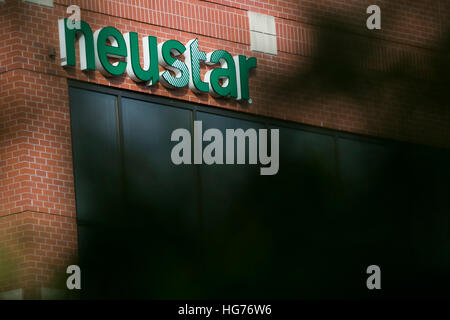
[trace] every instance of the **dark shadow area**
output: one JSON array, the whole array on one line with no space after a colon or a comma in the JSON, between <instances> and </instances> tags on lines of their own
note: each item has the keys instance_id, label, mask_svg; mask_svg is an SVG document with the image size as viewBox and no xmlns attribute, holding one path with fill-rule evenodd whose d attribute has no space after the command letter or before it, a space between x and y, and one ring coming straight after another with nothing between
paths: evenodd
<instances>
[{"instance_id":1,"label":"dark shadow area","mask_svg":"<svg viewBox=\"0 0 450 320\"><path fill-rule=\"evenodd\" d=\"M450 28L442 26L443 32L437 35L431 44L420 46L407 42L399 43L389 38L389 30L396 30L396 19L402 20L408 14L408 10L401 10L392 2L388 2L381 7L389 15L389 19L383 19L382 30L369 31L365 29L365 25L355 25L350 17L355 16L355 12L349 11L347 15L324 13L309 17L316 33L311 56L306 59L308 63L297 65L295 72L275 85L273 90L266 91L265 98L280 94L288 98L295 97L300 102L290 107L300 110L311 102L333 101L337 99L344 99L360 106L359 110L367 120L367 132L376 132L374 114L380 117L384 116L386 124L402 112L404 121L396 121L397 131L406 141L409 137L428 136L424 141L428 141L434 136L445 133L442 122L438 127L432 122L441 117L449 118L447 91L450 84ZM429 118L425 119L420 129L409 120L419 114L426 114ZM436 137L436 145L449 145L448 137ZM411 1L412 9L417 1ZM273 75L267 74L268 79Z\"/></svg>"},{"instance_id":2,"label":"dark shadow area","mask_svg":"<svg viewBox=\"0 0 450 320\"><path fill-rule=\"evenodd\" d=\"M119 91L107 94L71 87L70 93L80 258L83 274L83 299L113 298L175 299L202 298L359 299L449 298L450 274L450 168L450 155L448 150L378 139L372 139L330 130L305 127L253 117L196 111L130 98L118 97ZM403 134L437 136L432 123L426 123L419 129L407 123L408 116L418 110L439 114L448 114L447 90L450 84L450 32L445 32L436 48L422 50L427 53L420 65L415 59L416 49L396 55L378 50L383 39L367 36L338 16L323 15L313 19L319 31L311 62L272 90L287 99L290 92L300 95L304 101L322 100L328 97L350 98L376 114L380 108L389 108L395 96L397 106L403 106L405 121L396 124ZM203 128L280 128L280 170L276 176L260 176L259 165L174 166L169 158L175 142L170 141L171 132L178 128L191 129L194 119L203 121ZM366 268L371 265L380 265L382 291L369 291L366 286ZM402 12L395 12L395 7L383 7L392 11L391 24ZM302 108L300 102L291 108ZM389 21L382 28L390 28Z\"/></svg>"},{"instance_id":3,"label":"dark shadow area","mask_svg":"<svg viewBox=\"0 0 450 320\"><path fill-rule=\"evenodd\" d=\"M408 144L343 135L330 130L320 131L281 124L269 126L280 129L280 170L276 176L260 176L259 165L173 165L170 158L171 149L177 143L169 141L172 131L177 128L191 129L193 117L203 122L203 130L210 128L266 128L262 119L247 120L164 105L92 91L70 88L79 242L83 285L82 298L150 298L154 299L219 298L283 298L314 299L448 297L450 261L448 256L450 241L448 232L450 176L448 151ZM382 292L369 291L366 287L366 268L374 263L382 269Z\"/></svg>"}]
</instances>

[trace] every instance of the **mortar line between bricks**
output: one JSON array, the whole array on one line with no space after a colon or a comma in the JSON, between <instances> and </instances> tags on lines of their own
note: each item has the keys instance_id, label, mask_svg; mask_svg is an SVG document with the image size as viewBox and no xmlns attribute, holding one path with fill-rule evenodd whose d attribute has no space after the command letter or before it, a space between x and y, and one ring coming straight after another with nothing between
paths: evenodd
<instances>
[{"instance_id":1,"label":"mortar line between bricks","mask_svg":"<svg viewBox=\"0 0 450 320\"><path fill-rule=\"evenodd\" d=\"M0 216L0 219L5 217L14 216L12 215L17 215L29 212L34 213L44 214L53 216L62 217L73 219L77 220L76 219L76 217L66 216L67 215L62 215L51 213L38 211L30 210L23 210L23 211L12 213Z\"/></svg>"},{"instance_id":2,"label":"mortar line between bricks","mask_svg":"<svg viewBox=\"0 0 450 320\"><path fill-rule=\"evenodd\" d=\"M188 31L180 29L170 27L163 25L142 21L137 20L129 18L112 15L103 12L87 9L81 9L88 12L95 13L106 16L140 23L154 26L163 27L168 29L200 36L213 39L225 41L233 43L245 45L250 46L249 44L241 42L220 38L202 34ZM437 51L435 47L428 46L422 46L385 37L381 37L372 35L365 35L361 33L357 32L345 31L340 31L343 33L349 34L366 38L380 40L384 42L416 48L423 49L421 50ZM316 30L320 28L319 24L315 24L310 22L288 19L276 16L276 18L297 23L314 27ZM214 3L216 2L204 1L209 3L236 9L247 12L248 10L237 8L232 7L222 4ZM285 51L279 51L284 53L291 54L297 56L302 56L309 57L309 56L292 53ZM54 4L64 7L68 7L68 5L63 4L56 2Z\"/></svg>"},{"instance_id":3,"label":"mortar line between bricks","mask_svg":"<svg viewBox=\"0 0 450 320\"><path fill-rule=\"evenodd\" d=\"M131 21L148 25L166 28L170 30L173 30L194 35L217 40L243 45L250 47L250 44L242 42L235 41L221 38L203 34L188 31L184 30L156 24L137 20L125 17L116 16L101 12L88 9L82 9L85 11L98 14L103 15L114 18L128 20L126 21ZM286 51L282 50L277 50L280 52L294 56L305 57L311 57L310 55L300 54ZM68 7L68 6L57 2L54 4L64 7ZM284 38L280 37L280 39L288 39ZM0 75L6 72L0 73Z\"/></svg>"},{"instance_id":4,"label":"mortar line between bricks","mask_svg":"<svg viewBox=\"0 0 450 320\"><path fill-rule=\"evenodd\" d=\"M234 7L230 5L225 4L207 0L202 0L203 2L208 3L219 6L221 6L232 9L237 10L244 11L246 12L251 11L242 8ZM313 25L304 21L292 19L278 16L273 16L276 17L276 18L284 20L298 23L302 23L310 25Z\"/></svg>"},{"instance_id":5,"label":"mortar line between bricks","mask_svg":"<svg viewBox=\"0 0 450 320\"><path fill-rule=\"evenodd\" d=\"M73 76L67 76L56 74L34 70L29 69L25 68L16 68L0 73L0 76L8 72L11 72L19 70L26 71L38 74L42 74L44 75L57 77L65 79L70 79L82 81L90 83L100 84L99 83L90 79L86 81L84 80L79 80L77 77ZM438 82L431 80L433 79L428 79L424 77L414 76L410 76L410 79L419 80L423 80L427 81L431 83L436 83ZM305 57L313 59L312 58L314 57L308 56ZM374 69L368 68L368 70L372 70ZM110 82L107 86L111 86ZM136 90L131 90L134 91Z\"/></svg>"},{"instance_id":6,"label":"mortar line between bricks","mask_svg":"<svg viewBox=\"0 0 450 320\"><path fill-rule=\"evenodd\" d=\"M35 73L42 74L46 75L53 76L57 77L70 79L72 77L62 75L45 72L35 70L24 68L14 68L0 73L0 76L9 72L11 72L19 70L27 71Z\"/></svg>"},{"instance_id":7,"label":"mortar line between bricks","mask_svg":"<svg viewBox=\"0 0 450 320\"><path fill-rule=\"evenodd\" d=\"M443 37L442 22L441 5L441 0L438 0L438 6L439 22L439 27L440 35L441 39Z\"/></svg>"},{"instance_id":8,"label":"mortar line between bricks","mask_svg":"<svg viewBox=\"0 0 450 320\"><path fill-rule=\"evenodd\" d=\"M387 38L388 37L380 37L372 35L365 35L361 33L357 32L345 31L341 31L341 32L354 35L361 36L365 38L370 38L392 43L404 45L427 50L436 50L435 48L431 47L422 46L416 45L409 43ZM322 27L315 23L308 22L304 20L298 20L286 18L278 16L273 16L281 20L293 22L300 24L311 26L317 29ZM249 10L244 9L235 7L221 3L218 3L213 1L203 0L205 2L216 5L234 9L236 10L240 10L248 12Z\"/></svg>"},{"instance_id":9,"label":"mortar line between bricks","mask_svg":"<svg viewBox=\"0 0 450 320\"><path fill-rule=\"evenodd\" d=\"M238 44L249 46L249 44L242 42L230 40L202 34L188 31L176 28L166 26L152 23L144 21L141 21L126 17L123 17L111 15L106 13L88 9L83 9L81 10L85 11L98 14L103 15L114 18L121 19L125 20L154 26L167 28L168 29L191 34L204 37L228 42ZM67 5L61 4L56 2L55 4L64 7L68 7Z\"/></svg>"}]
</instances>

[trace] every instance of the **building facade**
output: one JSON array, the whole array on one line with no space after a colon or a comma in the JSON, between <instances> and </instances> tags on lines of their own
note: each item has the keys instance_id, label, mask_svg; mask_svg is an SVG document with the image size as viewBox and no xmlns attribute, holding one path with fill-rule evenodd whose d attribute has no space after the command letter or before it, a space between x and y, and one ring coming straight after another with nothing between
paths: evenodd
<instances>
[{"instance_id":1,"label":"building facade","mask_svg":"<svg viewBox=\"0 0 450 320\"><path fill-rule=\"evenodd\" d=\"M265 237L269 223L293 235L323 223L347 231L345 221L359 221L356 212L371 211L362 225L369 224L379 210L387 212L379 226L402 225L393 215L404 222L414 216L408 230L420 229L422 237L397 248L409 248L408 260L418 256L425 261L436 259L436 265L421 264L417 272L439 270L450 263L442 253L447 244L449 173L446 162L450 145L450 109L447 101L450 4L446 1L351 1L273 0L251 1L213 0L209 1L161 0L120 1L5 0L0 3L0 253L4 271L0 273L0 290L5 297L28 298L46 298L65 290L67 266L78 263L81 247L89 248L88 234L101 232L95 226L117 215L110 221L119 235L125 212L178 212L183 209L168 203L179 203L196 220L212 248L203 249L203 240L185 241L198 231L189 231L177 241L189 243L188 250L199 250L206 265L212 265L211 280L220 275L225 279L214 284L224 292L233 292L233 287L225 285L226 279L239 279L248 297L261 291L261 297L309 297L307 293L293 294L308 275L292 276L301 273L301 255L282 252L293 239L280 240L279 247ZM141 40L145 35L155 37L158 44L170 40L177 40L183 44L197 38L199 50L207 53L222 49L232 56L255 57L258 64L248 70L248 98L216 97L208 92L195 92L187 87L169 88L160 82L150 85L132 80L127 72L107 78L98 68L81 70L79 39L75 41L76 66L62 64L59 20L71 17L67 10L72 4L79 7L82 21L95 31L110 25L122 33L138 33L140 53L144 49ZM229 127L280 128L280 173L266 181L246 179L250 173L227 168L220 172L186 168L175 172L165 157L171 149L170 132L179 127L189 128L193 119L202 120L205 126L225 129ZM268 255L280 263L258 273L234 271L232 265L219 269L225 262L213 253L233 251L212 234L220 234L236 241L252 242L240 234L253 234L260 244L246 248L251 251L266 242L267 247L279 248ZM225 220L204 218L210 212L229 212L252 211L261 197L275 199L266 205L274 215L246 231L218 230L207 226L226 225ZM154 267L155 278L149 280L158 290L146 297L222 297L218 292L183 290L175 294L177 286L166 285L173 273L158 279L160 270ZM396 254L383 255L383 246L378 247L358 233L372 233L354 222L358 232L350 233L361 245L352 249L362 260L348 265L351 270L362 270L363 247L369 247L380 260L389 262ZM299 220L282 214L300 208L301 215L327 203L319 212L346 212L344 202L358 209L339 221L328 215L313 221ZM381 8L381 30L368 30L366 8L374 4ZM245 255L249 260L231 254L228 258L241 261L243 269L272 263L259 256ZM315 257L313 250L333 251L329 245L321 244L316 247L312 236L297 241L312 244L302 249L308 261ZM162 252L150 265L164 260L167 266L179 263L188 270L198 267L188 259L166 261ZM250 275L259 279L277 275L283 285L270 282L262 292ZM174 271L181 287L192 288L193 278ZM436 236L424 247L441 248L423 254L418 248L429 233ZM388 167L382 159L385 146L390 150L409 150L400 154L390 155ZM164 199L164 203L143 201L149 195L140 195L141 190L150 190L156 199ZM379 174L396 178L377 183L366 183ZM349 297L357 291L357 280L349 280ZM386 245L395 238L395 231L386 228ZM158 145L139 140L141 136L157 137ZM204 79L211 67L200 63L200 75ZM340 194L335 184L343 183L350 194ZM301 158L301 150L310 150L314 160ZM174 222L162 219L148 221L150 226ZM308 172L323 170L320 178L308 176ZM263 193L275 185L282 193ZM425 210L432 218L423 224L422 214ZM176 218L177 226L189 225L183 218ZM339 287L340 282L331 276L326 281ZM105 289L93 288L94 296L101 296ZM414 186L414 191L399 192L406 185ZM369 151L370 146L382 146L383 151ZM274 216L284 220L284 226L272 221ZM325 296L338 296L337 289L330 290ZM321 296L305 284L312 297ZM354 241L348 239L339 244L344 247ZM157 185L145 185L144 181L158 181ZM245 217L232 219L245 225ZM123 187L117 194L110 185ZM167 249L173 255L181 255L180 251ZM121 275L128 266L119 264ZM291 218L296 230L287 227ZM313 264L304 266L306 270L314 270ZM381 198L387 207L377 206ZM326 266L331 261L317 259ZM162 131L149 130L162 125ZM117 145L117 151L104 145ZM343 203L332 202L333 195ZM266 294L283 291L286 295ZM235 175L234 183L225 179ZM92 173L90 182L84 172ZM321 170L313 166L323 162ZM282 239L282 232L272 235ZM317 271L326 273L324 265ZM365 195L355 200L360 191ZM94 105L99 113L91 113ZM429 227L425 232L418 225Z\"/></svg>"}]
</instances>

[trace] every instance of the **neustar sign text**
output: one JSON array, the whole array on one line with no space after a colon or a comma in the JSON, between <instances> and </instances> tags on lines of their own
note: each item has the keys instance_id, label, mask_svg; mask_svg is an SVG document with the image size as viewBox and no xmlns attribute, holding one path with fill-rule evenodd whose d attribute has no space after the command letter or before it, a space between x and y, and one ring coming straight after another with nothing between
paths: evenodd
<instances>
[{"instance_id":1,"label":"neustar sign text","mask_svg":"<svg viewBox=\"0 0 450 320\"><path fill-rule=\"evenodd\" d=\"M143 37L143 55L144 67L140 63L139 41L137 33L131 32L122 35L115 27L105 27L97 30L93 33L88 23L80 20L79 29L67 24L67 19L58 20L61 66L75 66L76 62L75 49L75 40L79 40L81 70L98 70L105 76L120 76L126 71L129 77L137 82L143 82L150 86L155 84L159 81L167 88L180 88L188 85L191 90L198 93L207 92L216 97L232 97L238 100L250 100L248 82L249 70L257 67L257 60L253 57L248 58L243 55L231 56L227 51L219 50L207 53L199 50L198 39L192 39L185 45L176 40L168 40L157 44L157 37L149 36ZM202 61L209 65L219 65L220 67L207 71L203 81L200 75L200 65ZM184 62L175 57L184 55ZM160 72L158 64L167 70ZM118 58L118 61L112 62L108 58Z\"/></svg>"}]
</instances>

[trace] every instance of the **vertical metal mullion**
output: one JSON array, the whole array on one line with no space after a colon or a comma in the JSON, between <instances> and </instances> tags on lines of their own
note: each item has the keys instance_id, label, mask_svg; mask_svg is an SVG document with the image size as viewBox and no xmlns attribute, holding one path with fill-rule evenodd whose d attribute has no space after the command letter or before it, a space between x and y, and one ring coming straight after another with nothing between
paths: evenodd
<instances>
[{"instance_id":1,"label":"vertical metal mullion","mask_svg":"<svg viewBox=\"0 0 450 320\"><path fill-rule=\"evenodd\" d=\"M123 213L128 207L128 194L126 178L126 170L124 150L123 127L123 111L122 100L122 96L120 93L117 95L116 106L116 113L117 129L119 149L120 165L120 188L121 190L120 209Z\"/></svg>"},{"instance_id":2,"label":"vertical metal mullion","mask_svg":"<svg viewBox=\"0 0 450 320\"><path fill-rule=\"evenodd\" d=\"M206 241L206 237L204 216L202 199L203 199L201 178L200 167L201 165L194 164L197 194L196 198L197 214L199 226L199 254L201 262L201 265L203 269L206 267L206 247L205 249ZM193 149L194 143L194 123L197 119L197 108L198 107L194 106L191 113L191 133L191 145ZM193 152L190 153L193 155Z\"/></svg>"},{"instance_id":3,"label":"vertical metal mullion","mask_svg":"<svg viewBox=\"0 0 450 320\"><path fill-rule=\"evenodd\" d=\"M343 184L340 167L339 146L340 138L338 134L334 134L333 136L334 148L334 163L335 169L334 171L336 184L335 187L336 189L334 193L334 198L335 206L337 203L339 212L343 208L342 205L341 201L339 201L340 196L337 192L339 191L337 190L344 190L343 188Z\"/></svg>"}]
</instances>

